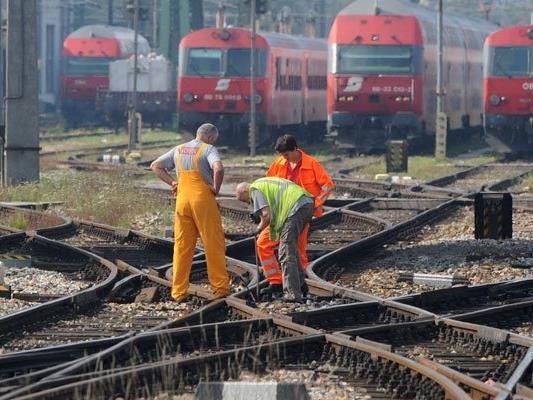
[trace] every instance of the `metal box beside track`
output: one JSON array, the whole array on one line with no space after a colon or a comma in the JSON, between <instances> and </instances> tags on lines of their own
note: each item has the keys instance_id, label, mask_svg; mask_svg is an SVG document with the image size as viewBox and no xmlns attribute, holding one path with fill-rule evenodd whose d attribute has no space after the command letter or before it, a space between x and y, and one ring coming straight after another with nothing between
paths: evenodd
<instances>
[{"instance_id":1,"label":"metal box beside track","mask_svg":"<svg viewBox=\"0 0 533 400\"><path fill-rule=\"evenodd\" d=\"M475 239L493 239L500 240L512 238L512 197L510 193L490 193L480 192L475 195Z\"/></svg>"},{"instance_id":2,"label":"metal box beside track","mask_svg":"<svg viewBox=\"0 0 533 400\"><path fill-rule=\"evenodd\" d=\"M408 172L408 144L407 140L389 140L386 145L387 150L386 153L386 169L387 173L392 172Z\"/></svg>"}]
</instances>

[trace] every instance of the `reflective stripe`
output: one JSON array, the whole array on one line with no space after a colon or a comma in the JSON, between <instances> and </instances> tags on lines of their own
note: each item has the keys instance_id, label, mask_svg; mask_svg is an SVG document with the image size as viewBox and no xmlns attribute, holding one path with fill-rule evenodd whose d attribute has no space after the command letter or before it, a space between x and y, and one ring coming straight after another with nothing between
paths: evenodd
<instances>
[{"instance_id":1,"label":"reflective stripe","mask_svg":"<svg viewBox=\"0 0 533 400\"><path fill-rule=\"evenodd\" d=\"M266 277L267 277L281 273L281 270L279 269L273 268L269 269L263 268L263 272L265 276Z\"/></svg>"},{"instance_id":2,"label":"reflective stripe","mask_svg":"<svg viewBox=\"0 0 533 400\"><path fill-rule=\"evenodd\" d=\"M276 261L275 259L271 257L271 258L261 261L261 265L263 266L271 264Z\"/></svg>"}]
</instances>

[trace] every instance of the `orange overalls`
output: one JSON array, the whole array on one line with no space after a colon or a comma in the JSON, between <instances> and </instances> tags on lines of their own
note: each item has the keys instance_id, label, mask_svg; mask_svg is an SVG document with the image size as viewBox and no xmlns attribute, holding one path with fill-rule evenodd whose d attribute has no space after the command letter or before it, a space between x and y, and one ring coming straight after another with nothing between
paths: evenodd
<instances>
[{"instance_id":1,"label":"orange overalls","mask_svg":"<svg viewBox=\"0 0 533 400\"><path fill-rule=\"evenodd\" d=\"M173 262L173 274L172 297L178 301L186 296L189 285L189 277L191 269L193 256L198 236L200 233L206 256L208 277L211 284L213 293L217 297L223 297L229 293L229 277L226 269L225 250L225 242L220 213L214 194L199 172L198 161L207 144L203 143L198 149L194 157L194 166L192 170L185 170L182 165L180 147L176 148L176 164L178 171L178 178L174 232L175 238Z\"/></svg>"},{"instance_id":2,"label":"orange overalls","mask_svg":"<svg viewBox=\"0 0 533 400\"><path fill-rule=\"evenodd\" d=\"M314 216L317 217L323 215L322 206L334 187L334 184L328 174L319 162L315 159L299 149L301 156L301 163L298 176L293 182L299 185L314 196L315 200L315 209ZM265 227L259 235L257 241L257 249L264 275L271 285L282 285L282 272L276 256L275 250L279 242L270 240L270 236L269 227ZM265 175L289 179L289 162L283 157L279 157L272 164ZM307 225L298 238L298 245L302 266L306 269L308 264L307 249L307 241L309 229L309 225Z\"/></svg>"}]
</instances>

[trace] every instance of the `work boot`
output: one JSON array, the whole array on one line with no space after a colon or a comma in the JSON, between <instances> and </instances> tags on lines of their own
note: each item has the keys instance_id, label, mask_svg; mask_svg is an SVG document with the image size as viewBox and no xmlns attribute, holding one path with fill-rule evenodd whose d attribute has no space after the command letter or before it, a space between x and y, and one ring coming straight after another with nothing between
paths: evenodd
<instances>
[{"instance_id":1,"label":"work boot","mask_svg":"<svg viewBox=\"0 0 533 400\"><path fill-rule=\"evenodd\" d=\"M227 292L220 292L214 293L213 298L214 299L219 299L227 297L231 294L230 293L229 291Z\"/></svg>"},{"instance_id":2,"label":"work boot","mask_svg":"<svg viewBox=\"0 0 533 400\"><path fill-rule=\"evenodd\" d=\"M305 280L301 288L302 296L305 298L307 298L309 293L309 288Z\"/></svg>"},{"instance_id":3,"label":"work boot","mask_svg":"<svg viewBox=\"0 0 533 400\"><path fill-rule=\"evenodd\" d=\"M183 303L189 300L190 298L190 294L186 294L176 297L172 297L172 301L179 303Z\"/></svg>"},{"instance_id":4,"label":"work boot","mask_svg":"<svg viewBox=\"0 0 533 400\"><path fill-rule=\"evenodd\" d=\"M293 303L304 304L306 303L306 299L302 297L303 298L296 298L292 296L285 294L281 299L283 302L288 303Z\"/></svg>"},{"instance_id":5,"label":"work boot","mask_svg":"<svg viewBox=\"0 0 533 400\"><path fill-rule=\"evenodd\" d=\"M272 296L277 296L282 294L283 292L283 286L280 284L270 284L267 287L260 290L260 296L268 296L269 300Z\"/></svg>"}]
</instances>

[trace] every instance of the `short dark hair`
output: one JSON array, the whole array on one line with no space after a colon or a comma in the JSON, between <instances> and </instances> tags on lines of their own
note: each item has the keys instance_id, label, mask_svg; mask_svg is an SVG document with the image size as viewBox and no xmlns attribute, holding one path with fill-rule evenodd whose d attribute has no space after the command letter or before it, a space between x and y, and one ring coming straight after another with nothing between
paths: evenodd
<instances>
[{"instance_id":1,"label":"short dark hair","mask_svg":"<svg viewBox=\"0 0 533 400\"><path fill-rule=\"evenodd\" d=\"M279 153L283 153L289 151L293 151L298 148L298 146L296 140L294 136L289 134L286 134L279 137L278 138L275 145L275 151Z\"/></svg>"}]
</instances>

